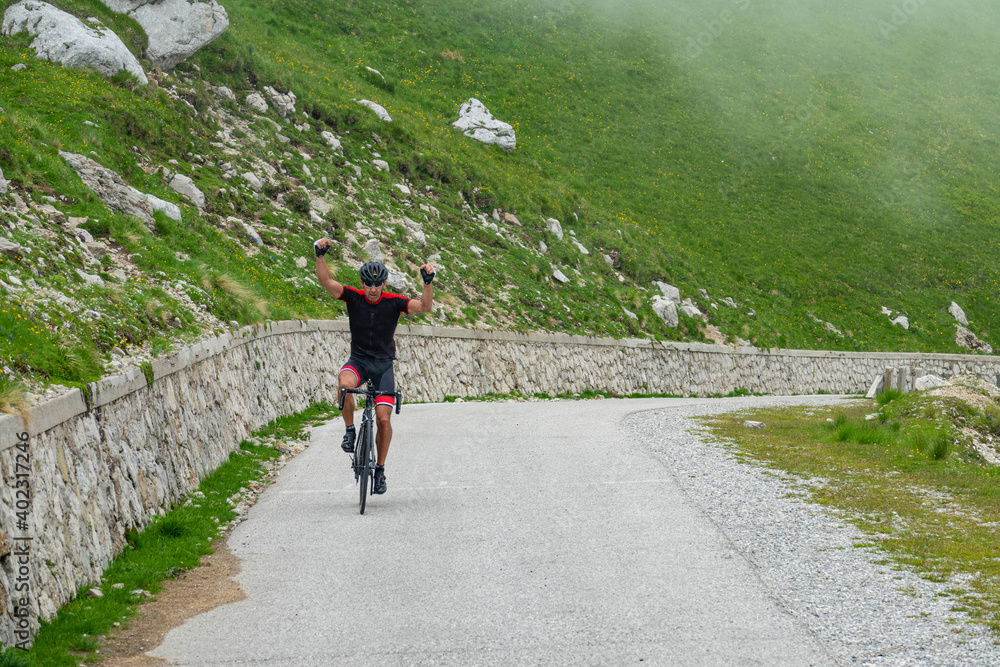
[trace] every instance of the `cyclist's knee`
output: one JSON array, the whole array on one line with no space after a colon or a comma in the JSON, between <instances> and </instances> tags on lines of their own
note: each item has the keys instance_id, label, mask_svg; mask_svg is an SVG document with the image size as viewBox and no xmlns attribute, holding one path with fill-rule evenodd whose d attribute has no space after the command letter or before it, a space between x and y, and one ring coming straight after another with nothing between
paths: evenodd
<instances>
[{"instance_id":1,"label":"cyclist's knee","mask_svg":"<svg viewBox=\"0 0 1000 667\"><path fill-rule=\"evenodd\" d=\"M387 408L384 409L380 407L380 408L376 410L376 422L379 428L385 428L390 426L391 413L391 409Z\"/></svg>"},{"instance_id":2,"label":"cyclist's knee","mask_svg":"<svg viewBox=\"0 0 1000 667\"><path fill-rule=\"evenodd\" d=\"M345 386L350 389L355 389L358 385L358 381L357 377L353 372L347 371L342 371L339 376L339 385L343 387Z\"/></svg>"}]
</instances>

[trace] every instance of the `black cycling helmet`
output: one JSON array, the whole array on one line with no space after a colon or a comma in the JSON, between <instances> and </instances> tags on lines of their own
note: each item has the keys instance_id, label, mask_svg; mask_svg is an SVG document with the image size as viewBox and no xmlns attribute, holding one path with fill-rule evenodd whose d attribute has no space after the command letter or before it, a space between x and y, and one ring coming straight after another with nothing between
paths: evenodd
<instances>
[{"instance_id":1,"label":"black cycling helmet","mask_svg":"<svg viewBox=\"0 0 1000 667\"><path fill-rule=\"evenodd\" d=\"M388 277L388 272L385 266L381 262L371 261L362 265L360 269L360 277L363 283L378 285L384 284Z\"/></svg>"}]
</instances>

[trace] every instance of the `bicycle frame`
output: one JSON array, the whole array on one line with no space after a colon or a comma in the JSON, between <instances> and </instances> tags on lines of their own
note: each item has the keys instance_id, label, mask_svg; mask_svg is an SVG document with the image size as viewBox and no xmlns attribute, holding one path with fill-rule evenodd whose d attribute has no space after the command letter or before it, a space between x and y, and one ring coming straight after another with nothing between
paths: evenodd
<instances>
[{"instance_id":1,"label":"bicycle frame","mask_svg":"<svg viewBox=\"0 0 1000 667\"><path fill-rule=\"evenodd\" d=\"M360 485L360 493L359 497L360 513L364 514L367 495L373 494L375 468L377 457L374 435L376 427L374 416L375 412L375 399L381 396L393 396L395 400L395 413L399 414L402 403L402 395L401 391L391 392L376 391L371 381L366 381L363 388L352 389L342 386L339 402L339 407L342 412L347 393L365 397L365 404L352 458L352 468Z\"/></svg>"}]
</instances>

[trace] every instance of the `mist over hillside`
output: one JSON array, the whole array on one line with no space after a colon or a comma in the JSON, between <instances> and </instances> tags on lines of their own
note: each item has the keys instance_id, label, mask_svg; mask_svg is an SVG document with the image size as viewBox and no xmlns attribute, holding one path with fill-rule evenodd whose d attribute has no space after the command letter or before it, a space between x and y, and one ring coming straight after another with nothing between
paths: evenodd
<instances>
[{"instance_id":1,"label":"mist over hillside","mask_svg":"<svg viewBox=\"0 0 1000 667\"><path fill-rule=\"evenodd\" d=\"M6 370L13 375L72 384L105 372L114 348L138 360L225 326L281 317L336 317L342 313L311 280L310 243L318 235L332 235L339 243L335 269L349 283L373 238L402 276L432 256L442 265L437 323L460 326L743 343L767 347L960 352L953 302L964 311L968 328L985 343L999 343L995 240L1000 202L997 192L997 11L985 2L762 2L755 0L684 2L497 1L493 2L224 1L230 26L220 37L165 74L150 67L143 28L99 4L73 0L54 4L83 18L94 16L118 30L151 77L150 87L38 61L25 35L0 38L0 165L11 186L0 202L6 237L30 251L2 262ZM138 189L180 206L181 223L158 214L150 227L106 210L58 153L88 155ZM509 153L465 137L451 125L471 97L516 131L517 147ZM294 116L249 109L245 98L268 88L295 94ZM59 251L76 242L58 216L74 219L111 253L107 259ZM692 308L673 327L656 308L657 282L673 285ZM176 172L191 177L207 198L197 207L166 186ZM77 274L110 275L119 267L128 277L99 286ZM375 101L393 118L388 124L356 102ZM403 218L419 225L425 243L418 243ZM241 178L248 170L263 184L258 191ZM343 148L334 150L321 133L334 135ZM400 197L397 183L415 194Z\"/></svg>"}]
</instances>

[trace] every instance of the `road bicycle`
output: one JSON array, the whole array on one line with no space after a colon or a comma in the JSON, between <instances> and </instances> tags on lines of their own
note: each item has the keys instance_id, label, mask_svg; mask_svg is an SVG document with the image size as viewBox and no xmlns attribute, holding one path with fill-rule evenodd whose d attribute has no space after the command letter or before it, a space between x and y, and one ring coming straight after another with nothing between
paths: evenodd
<instances>
[{"instance_id":1,"label":"road bicycle","mask_svg":"<svg viewBox=\"0 0 1000 667\"><path fill-rule=\"evenodd\" d=\"M375 399L382 396L392 396L395 400L395 413L399 414L402 403L402 395L401 391L391 392L377 391L372 381L366 381L362 388L350 389L342 387L339 407L342 412L347 393L364 397L365 402L360 426L357 432L354 453L351 460L351 465L360 488L359 501L361 514L364 514L367 496L373 494L375 468L377 460L377 454L375 442Z\"/></svg>"}]
</instances>

